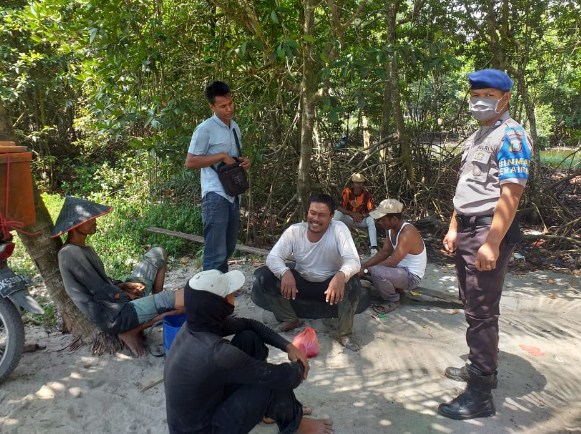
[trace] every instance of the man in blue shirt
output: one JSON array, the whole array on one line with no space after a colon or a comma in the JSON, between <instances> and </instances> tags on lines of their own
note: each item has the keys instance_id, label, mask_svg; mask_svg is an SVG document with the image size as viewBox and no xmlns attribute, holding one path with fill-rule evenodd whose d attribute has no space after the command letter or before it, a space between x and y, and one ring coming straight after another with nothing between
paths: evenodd
<instances>
[{"instance_id":1,"label":"man in blue shirt","mask_svg":"<svg viewBox=\"0 0 581 434\"><path fill-rule=\"evenodd\" d=\"M191 140L185 163L187 169L201 169L202 205L202 216L204 228L204 253L203 270L218 269L224 273L228 272L227 259L234 253L239 226L239 198L226 194L215 170L220 163L231 164L236 162L234 156L238 158L241 167L248 171L251 164L249 158L239 155L241 136L240 128L234 120L235 108L230 89L226 83L219 81L214 81L206 87L205 94L214 115L196 127Z\"/></svg>"}]
</instances>

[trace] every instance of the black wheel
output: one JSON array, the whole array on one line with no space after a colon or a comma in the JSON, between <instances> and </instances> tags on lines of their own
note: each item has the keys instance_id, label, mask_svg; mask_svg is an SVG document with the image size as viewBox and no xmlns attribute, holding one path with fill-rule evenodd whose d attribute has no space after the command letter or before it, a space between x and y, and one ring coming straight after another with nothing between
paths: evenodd
<instances>
[{"instance_id":1,"label":"black wheel","mask_svg":"<svg viewBox=\"0 0 581 434\"><path fill-rule=\"evenodd\" d=\"M19 311L10 300L0 297L0 384L13 372L20 360L22 354L24 342L24 329Z\"/></svg>"}]
</instances>

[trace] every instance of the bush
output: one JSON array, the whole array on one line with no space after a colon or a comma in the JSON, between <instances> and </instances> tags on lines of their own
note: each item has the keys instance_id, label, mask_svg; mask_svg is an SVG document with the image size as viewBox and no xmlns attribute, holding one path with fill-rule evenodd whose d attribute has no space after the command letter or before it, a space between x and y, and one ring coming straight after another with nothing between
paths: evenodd
<instances>
[{"instance_id":1,"label":"bush","mask_svg":"<svg viewBox=\"0 0 581 434\"><path fill-rule=\"evenodd\" d=\"M157 245L164 247L168 252L168 256L181 256L185 254L197 255L202 246L186 240L147 232L146 228L153 226L161 227L166 229L201 235L203 231L200 206L175 205L163 202L152 204L145 204L137 202L131 202L126 199L117 198L110 201L105 201L88 198L113 207L113 211L97 220L98 227L97 233L89 238L88 243L93 246L103 262L108 275L112 278L122 278L128 276L147 249ZM22 244L18 242L14 255L10 260L10 264L16 272L27 274L37 273ZM43 200L55 222L64 201L64 196L43 194Z\"/></svg>"}]
</instances>

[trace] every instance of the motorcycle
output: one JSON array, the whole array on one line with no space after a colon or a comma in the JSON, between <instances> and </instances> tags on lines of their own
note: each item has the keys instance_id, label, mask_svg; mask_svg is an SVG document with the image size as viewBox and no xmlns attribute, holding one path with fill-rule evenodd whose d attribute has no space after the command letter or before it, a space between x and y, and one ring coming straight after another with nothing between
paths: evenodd
<instances>
[{"instance_id":1,"label":"motorcycle","mask_svg":"<svg viewBox=\"0 0 581 434\"><path fill-rule=\"evenodd\" d=\"M15 245L12 241L12 234L0 240L0 384L8 377L17 366L23 353L25 333L20 310L21 308L36 314L41 314L45 311L28 292L28 281L25 276L15 274L8 265L8 258L12 255Z\"/></svg>"}]
</instances>

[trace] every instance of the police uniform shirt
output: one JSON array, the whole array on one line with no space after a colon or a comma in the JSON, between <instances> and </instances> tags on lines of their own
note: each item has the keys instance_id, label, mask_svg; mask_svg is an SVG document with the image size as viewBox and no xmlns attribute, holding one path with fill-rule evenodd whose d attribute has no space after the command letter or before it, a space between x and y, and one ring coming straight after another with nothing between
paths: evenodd
<instances>
[{"instance_id":1,"label":"police uniform shirt","mask_svg":"<svg viewBox=\"0 0 581 434\"><path fill-rule=\"evenodd\" d=\"M455 195L453 201L457 214L473 216L492 215L499 197L502 184L517 183L524 187L528 179L532 147L532 142L527 136L524 128L510 117L509 113L505 111L494 125L482 127L469 137L465 144L458 179Z\"/></svg>"}]
</instances>

